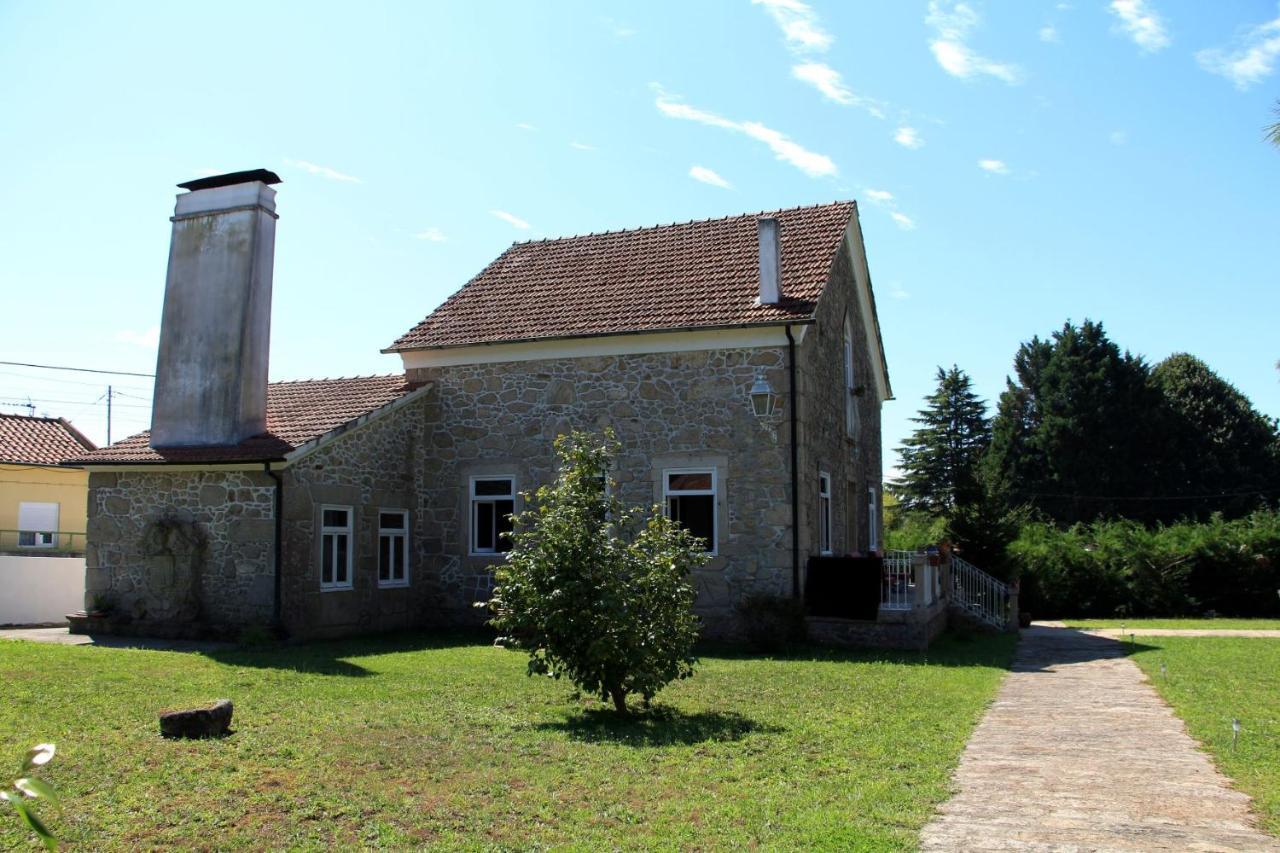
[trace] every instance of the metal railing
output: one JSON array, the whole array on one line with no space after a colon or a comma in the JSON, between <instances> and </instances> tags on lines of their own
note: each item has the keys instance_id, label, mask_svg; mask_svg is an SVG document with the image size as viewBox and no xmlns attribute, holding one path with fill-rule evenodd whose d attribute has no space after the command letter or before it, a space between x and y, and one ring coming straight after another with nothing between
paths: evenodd
<instances>
[{"instance_id":1,"label":"metal railing","mask_svg":"<svg viewBox=\"0 0 1280 853\"><path fill-rule=\"evenodd\" d=\"M885 552L883 563L884 568L880 609L888 610L909 610L914 606L915 596L915 582L913 570L914 552L901 550L890 550Z\"/></svg>"},{"instance_id":2,"label":"metal railing","mask_svg":"<svg viewBox=\"0 0 1280 853\"><path fill-rule=\"evenodd\" d=\"M85 532L59 531L35 531L0 529L0 553L9 555L44 556L82 556L85 550L86 536Z\"/></svg>"},{"instance_id":3,"label":"metal railing","mask_svg":"<svg viewBox=\"0 0 1280 853\"><path fill-rule=\"evenodd\" d=\"M953 604L963 609L977 619L993 627L1004 629L1007 625L1009 617L1010 593L1009 586L960 557L951 556L951 598Z\"/></svg>"}]
</instances>

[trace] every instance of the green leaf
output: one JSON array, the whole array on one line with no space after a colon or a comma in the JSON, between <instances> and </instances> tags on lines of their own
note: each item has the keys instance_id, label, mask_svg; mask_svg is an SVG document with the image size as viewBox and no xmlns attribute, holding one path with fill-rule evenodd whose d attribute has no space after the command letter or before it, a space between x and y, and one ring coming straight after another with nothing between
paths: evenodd
<instances>
[{"instance_id":1,"label":"green leaf","mask_svg":"<svg viewBox=\"0 0 1280 853\"><path fill-rule=\"evenodd\" d=\"M14 782L14 787L28 797L45 799L56 808L61 808L60 800L54 788L48 782L35 778L21 778Z\"/></svg>"},{"instance_id":2,"label":"green leaf","mask_svg":"<svg viewBox=\"0 0 1280 853\"><path fill-rule=\"evenodd\" d=\"M35 813L19 798L8 798L25 823L40 839L47 849L54 850L57 846L57 840Z\"/></svg>"},{"instance_id":3,"label":"green leaf","mask_svg":"<svg viewBox=\"0 0 1280 853\"><path fill-rule=\"evenodd\" d=\"M31 748L28 752L23 762L22 767L24 771L47 764L53 758L56 751L56 746L52 743L43 743Z\"/></svg>"}]
</instances>

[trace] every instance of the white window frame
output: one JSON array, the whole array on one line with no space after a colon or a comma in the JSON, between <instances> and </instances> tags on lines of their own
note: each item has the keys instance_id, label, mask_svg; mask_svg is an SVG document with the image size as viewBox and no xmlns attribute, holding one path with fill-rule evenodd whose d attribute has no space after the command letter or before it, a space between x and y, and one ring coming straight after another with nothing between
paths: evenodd
<instances>
[{"instance_id":1,"label":"white window frame","mask_svg":"<svg viewBox=\"0 0 1280 853\"><path fill-rule=\"evenodd\" d=\"M500 556L506 553L498 548L497 513L494 507L494 547L484 549L477 547L478 517L478 506L483 503L495 503L500 500L511 500L513 513L516 509L517 493L517 477L513 474L500 473L472 475L469 479L468 504L469 529L468 534L468 555L473 556ZM509 495L476 495L476 482L490 480L508 480L511 485Z\"/></svg>"},{"instance_id":2,"label":"white window frame","mask_svg":"<svg viewBox=\"0 0 1280 853\"><path fill-rule=\"evenodd\" d=\"M869 527L868 534L869 552L873 553L878 551L878 494L875 487L868 487L868 519Z\"/></svg>"},{"instance_id":3,"label":"white window frame","mask_svg":"<svg viewBox=\"0 0 1280 853\"><path fill-rule=\"evenodd\" d=\"M818 510L818 542L820 555L829 555L833 554L832 539L832 504L831 481L830 475L826 472L820 470L819 475Z\"/></svg>"},{"instance_id":4,"label":"white window frame","mask_svg":"<svg viewBox=\"0 0 1280 853\"><path fill-rule=\"evenodd\" d=\"M720 483L714 466L703 467L663 468L662 473L663 512L670 518L670 497L711 495L712 499L712 530L713 540L711 548L702 553L717 557L721 536L719 517L719 508L720 498L719 489ZM669 478L674 474L709 474L712 487L708 490L670 490Z\"/></svg>"},{"instance_id":5,"label":"white window frame","mask_svg":"<svg viewBox=\"0 0 1280 853\"><path fill-rule=\"evenodd\" d=\"M60 504L56 502L35 502L21 501L18 508L18 547L25 549L51 549L56 547L58 538L57 532L60 516ZM39 529L23 523L23 516L30 513L47 514L51 509L53 530Z\"/></svg>"},{"instance_id":6,"label":"white window frame","mask_svg":"<svg viewBox=\"0 0 1280 853\"><path fill-rule=\"evenodd\" d=\"M410 518L408 510L396 508L378 508L378 515L377 585L382 588L406 587L410 585L409 534L410 530ZM382 541L385 537L391 539L393 549L395 545L395 539L399 539L399 546L404 574L402 578L389 577L386 581L382 579L382 567L381 563L383 551ZM399 515L403 520L403 526L399 528L383 528L383 515ZM389 570L395 571L392 565Z\"/></svg>"},{"instance_id":7,"label":"white window frame","mask_svg":"<svg viewBox=\"0 0 1280 853\"><path fill-rule=\"evenodd\" d=\"M355 539L354 532L354 507L341 505L321 505L319 523L320 535L317 571L321 591L351 590L353 588ZM346 580L342 582L337 581L337 535L347 536L346 561ZM323 576L323 568L326 545L332 546L334 557L334 580L325 583ZM345 511L347 520L345 526L325 525L325 511ZM331 536L336 538L328 540Z\"/></svg>"}]
</instances>

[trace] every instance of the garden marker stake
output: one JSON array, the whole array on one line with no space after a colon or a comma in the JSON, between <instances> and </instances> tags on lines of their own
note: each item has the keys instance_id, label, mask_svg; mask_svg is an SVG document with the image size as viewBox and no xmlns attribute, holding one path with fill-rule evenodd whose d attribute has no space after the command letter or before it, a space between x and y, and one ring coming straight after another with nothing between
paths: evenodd
<instances>
[{"instance_id":1,"label":"garden marker stake","mask_svg":"<svg viewBox=\"0 0 1280 853\"><path fill-rule=\"evenodd\" d=\"M1241 724L1239 718L1233 718L1232 723L1232 730L1233 734L1232 741L1232 750L1234 753L1235 750L1239 734L1241 730Z\"/></svg>"}]
</instances>

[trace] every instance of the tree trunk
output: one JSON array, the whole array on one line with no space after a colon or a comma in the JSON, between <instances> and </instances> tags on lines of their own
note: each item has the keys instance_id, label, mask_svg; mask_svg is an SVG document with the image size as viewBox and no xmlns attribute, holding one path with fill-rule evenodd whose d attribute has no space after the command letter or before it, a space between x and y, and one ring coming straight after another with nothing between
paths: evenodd
<instances>
[{"instance_id":1,"label":"tree trunk","mask_svg":"<svg viewBox=\"0 0 1280 853\"><path fill-rule=\"evenodd\" d=\"M629 714L626 703L626 692L620 687L610 687L609 692L614 704L616 710L618 714L623 715Z\"/></svg>"}]
</instances>

